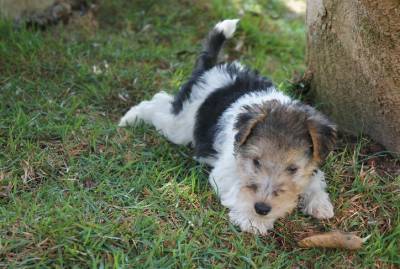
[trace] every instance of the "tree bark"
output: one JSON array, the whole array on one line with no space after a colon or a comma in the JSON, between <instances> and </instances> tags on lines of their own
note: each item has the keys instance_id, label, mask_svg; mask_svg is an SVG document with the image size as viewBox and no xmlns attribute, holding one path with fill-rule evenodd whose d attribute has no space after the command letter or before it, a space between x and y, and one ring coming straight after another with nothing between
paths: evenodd
<instances>
[{"instance_id":1,"label":"tree bark","mask_svg":"<svg viewBox=\"0 0 400 269\"><path fill-rule=\"evenodd\" d=\"M333 118L338 124L340 129L355 134L363 133L367 134L393 152L400 153L400 0L354 0L350 1L330 0L307 0L307 8L306 21L308 29L307 38L307 60L308 70L311 74L311 92L317 103L321 105L321 109Z\"/></svg>"}]
</instances>

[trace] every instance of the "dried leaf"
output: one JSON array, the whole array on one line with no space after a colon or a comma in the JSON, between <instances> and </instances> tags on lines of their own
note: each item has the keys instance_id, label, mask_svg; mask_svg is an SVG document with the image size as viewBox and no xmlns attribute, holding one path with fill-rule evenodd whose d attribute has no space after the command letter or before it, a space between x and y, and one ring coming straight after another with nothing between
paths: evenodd
<instances>
[{"instance_id":1,"label":"dried leaf","mask_svg":"<svg viewBox=\"0 0 400 269\"><path fill-rule=\"evenodd\" d=\"M365 240L351 233L346 233L338 231L333 231L335 232L331 232L319 234L304 238L304 239L298 242L298 246L305 248L311 248L315 247L326 248L336 248L353 250L360 249L362 245Z\"/></svg>"}]
</instances>

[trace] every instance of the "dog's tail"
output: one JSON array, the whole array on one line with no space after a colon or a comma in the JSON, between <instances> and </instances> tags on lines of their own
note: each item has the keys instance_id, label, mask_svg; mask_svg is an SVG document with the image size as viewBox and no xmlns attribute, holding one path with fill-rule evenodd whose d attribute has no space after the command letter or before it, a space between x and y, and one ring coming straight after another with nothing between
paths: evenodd
<instances>
[{"instance_id":1,"label":"dog's tail","mask_svg":"<svg viewBox=\"0 0 400 269\"><path fill-rule=\"evenodd\" d=\"M194 73L199 72L203 72L211 68L216 64L218 60L218 56L226 40L231 38L234 34L239 19L227 19L229 20L224 20L216 24L214 28L210 31L206 40L203 47L202 51L197 59L195 67Z\"/></svg>"},{"instance_id":2,"label":"dog's tail","mask_svg":"<svg viewBox=\"0 0 400 269\"><path fill-rule=\"evenodd\" d=\"M231 20L225 20L218 23L210 32L204 44L202 52L200 53L198 57L190 79L184 84L182 86L179 91L175 96L174 100L172 104L173 109L172 110L174 114L178 114L182 109L184 101L188 99L192 91L192 87L196 82L201 74L210 69L216 65L218 61L218 55L223 46L225 41L233 36L236 29L236 26L239 20L237 19L233 19Z\"/></svg>"}]
</instances>

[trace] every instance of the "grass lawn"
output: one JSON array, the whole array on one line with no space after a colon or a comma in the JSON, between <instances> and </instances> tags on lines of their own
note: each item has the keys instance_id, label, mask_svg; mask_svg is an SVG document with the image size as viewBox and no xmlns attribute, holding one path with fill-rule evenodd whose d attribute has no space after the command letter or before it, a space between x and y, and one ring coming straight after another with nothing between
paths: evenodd
<instances>
[{"instance_id":1,"label":"grass lawn","mask_svg":"<svg viewBox=\"0 0 400 269\"><path fill-rule=\"evenodd\" d=\"M114 0L101 2L96 18L97 27L91 20L77 20L67 25L58 25L43 31L16 29L5 21L0 22L0 267L151 268L235 267L242 268L391 268L400 267L400 191L399 160L390 159L366 138L342 140L324 166L336 215L330 221L318 221L297 211L276 223L275 230L263 237L241 232L229 223L226 211L219 203L207 181L208 169L192 161L190 149L173 145L147 125L119 130L116 126L119 118L131 105L150 97L161 89L174 92L191 71L201 40L212 26L221 19L242 16L238 32L225 49L226 58L241 60L271 77L282 90L288 91L294 72L304 72L305 30L303 23L304 16L293 13L282 1L268 0L257 6L256 1L196 1L182 0L160 1L151 0L141 1ZM312 233L336 229L354 232L363 237L371 235L364 248L356 252L314 249L304 250L296 246L298 240Z\"/></svg>"}]
</instances>

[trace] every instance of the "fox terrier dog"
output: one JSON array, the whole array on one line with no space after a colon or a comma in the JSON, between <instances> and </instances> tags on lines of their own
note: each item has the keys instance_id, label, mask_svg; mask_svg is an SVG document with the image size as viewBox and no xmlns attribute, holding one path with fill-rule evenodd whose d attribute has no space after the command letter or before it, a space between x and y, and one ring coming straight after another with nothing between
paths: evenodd
<instances>
[{"instance_id":1,"label":"fox terrier dog","mask_svg":"<svg viewBox=\"0 0 400 269\"><path fill-rule=\"evenodd\" d=\"M235 61L231 63L218 63L218 55L225 41L233 36L239 20L225 20L217 24L208 35L190 78L181 87L178 93L174 96L162 91L158 93L149 101L144 101L133 107L121 118L119 126L133 125L141 120L152 125L171 142L180 145L190 145L194 148L196 160L212 167L209 177L209 181L220 199L223 206L228 208L231 222L240 227L242 231L264 234L273 227L275 220L284 216L292 211L299 202L304 213L320 219L333 217L333 207L327 194L324 173L318 168L332 149L336 139L336 127L326 116L309 106L292 99L278 90L269 79Z\"/></svg>"}]
</instances>

